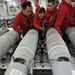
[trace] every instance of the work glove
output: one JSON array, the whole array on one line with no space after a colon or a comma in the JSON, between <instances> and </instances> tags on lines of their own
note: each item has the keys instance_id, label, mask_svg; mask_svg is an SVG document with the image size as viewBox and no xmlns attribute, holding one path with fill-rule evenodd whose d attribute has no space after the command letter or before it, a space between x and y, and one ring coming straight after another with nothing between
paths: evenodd
<instances>
[{"instance_id":1,"label":"work glove","mask_svg":"<svg viewBox=\"0 0 75 75\"><path fill-rule=\"evenodd\" d=\"M47 26L48 28L49 22L46 21L41 25L46 28Z\"/></svg>"}]
</instances>

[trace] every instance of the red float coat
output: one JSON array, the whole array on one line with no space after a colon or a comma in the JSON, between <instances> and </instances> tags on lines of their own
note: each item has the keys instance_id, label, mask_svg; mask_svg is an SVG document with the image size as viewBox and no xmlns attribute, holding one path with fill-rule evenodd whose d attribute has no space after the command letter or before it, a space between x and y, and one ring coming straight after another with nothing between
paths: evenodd
<instances>
[{"instance_id":1,"label":"red float coat","mask_svg":"<svg viewBox=\"0 0 75 75\"><path fill-rule=\"evenodd\" d=\"M30 16L29 18L23 15L22 11L20 12L15 16L12 26L14 30L20 33L27 32L30 28L32 24L32 22L31 24L32 20Z\"/></svg>"},{"instance_id":2,"label":"red float coat","mask_svg":"<svg viewBox=\"0 0 75 75\"><path fill-rule=\"evenodd\" d=\"M61 28L65 28L70 24L71 14L71 5L66 3L64 0L63 0L59 7L58 11L58 15L54 26L56 29L60 34L61 35L62 35Z\"/></svg>"}]
</instances>

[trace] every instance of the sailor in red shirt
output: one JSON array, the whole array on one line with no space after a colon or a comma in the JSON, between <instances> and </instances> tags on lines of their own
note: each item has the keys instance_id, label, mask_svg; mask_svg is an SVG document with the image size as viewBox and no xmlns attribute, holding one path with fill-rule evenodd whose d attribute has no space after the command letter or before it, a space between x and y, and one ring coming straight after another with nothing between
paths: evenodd
<instances>
[{"instance_id":1,"label":"sailor in red shirt","mask_svg":"<svg viewBox=\"0 0 75 75\"><path fill-rule=\"evenodd\" d=\"M40 8L39 4L39 0L34 0L34 4L36 8L35 10L35 14L38 14L38 12Z\"/></svg>"},{"instance_id":2,"label":"sailor in red shirt","mask_svg":"<svg viewBox=\"0 0 75 75\"><path fill-rule=\"evenodd\" d=\"M59 7L58 11L58 15L55 23L55 26L54 26L56 30L60 33L61 37L63 35L62 32L63 31L64 31L66 27L68 27L70 24L71 12L71 8L70 1L72 0L62 0L62 2Z\"/></svg>"},{"instance_id":3,"label":"sailor in red shirt","mask_svg":"<svg viewBox=\"0 0 75 75\"><path fill-rule=\"evenodd\" d=\"M44 30L43 23L46 21L45 10L42 6L39 10L38 14L36 15L35 15L34 19L33 24L36 30L37 29L39 32L40 38L42 35L42 31Z\"/></svg>"},{"instance_id":4,"label":"sailor in red shirt","mask_svg":"<svg viewBox=\"0 0 75 75\"><path fill-rule=\"evenodd\" d=\"M38 13L38 15L35 15L34 19L33 24L36 29L40 31L40 30L44 29L42 27L43 22L46 21L45 10L43 7L41 7Z\"/></svg>"},{"instance_id":5,"label":"sailor in red shirt","mask_svg":"<svg viewBox=\"0 0 75 75\"><path fill-rule=\"evenodd\" d=\"M49 21L49 24L45 30L44 30L43 34L44 36L46 32L49 28L54 26L57 16L57 12L55 0L48 0L46 12L47 20L48 23ZM45 32L45 33L44 34L44 32Z\"/></svg>"},{"instance_id":6,"label":"sailor in red shirt","mask_svg":"<svg viewBox=\"0 0 75 75\"><path fill-rule=\"evenodd\" d=\"M33 8L32 6L32 11L30 15L31 16L30 20L31 18L30 22L31 20L31 25L33 25L34 13L33 12ZM25 2L29 1L28 0L21 0L21 5ZM32 5L30 1L29 0L30 4Z\"/></svg>"},{"instance_id":7,"label":"sailor in red shirt","mask_svg":"<svg viewBox=\"0 0 75 75\"><path fill-rule=\"evenodd\" d=\"M32 7L29 1L25 2L22 4L22 11L18 13L15 17L12 25L13 29L21 34L21 33L24 34L29 30L31 26L30 25L31 23L30 18L32 17L29 17L32 11Z\"/></svg>"}]
</instances>

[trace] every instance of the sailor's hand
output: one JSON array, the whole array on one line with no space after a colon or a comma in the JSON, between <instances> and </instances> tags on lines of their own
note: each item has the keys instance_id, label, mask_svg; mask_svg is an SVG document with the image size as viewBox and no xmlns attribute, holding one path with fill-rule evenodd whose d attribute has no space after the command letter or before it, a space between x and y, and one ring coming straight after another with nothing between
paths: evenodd
<instances>
[{"instance_id":1,"label":"sailor's hand","mask_svg":"<svg viewBox=\"0 0 75 75\"><path fill-rule=\"evenodd\" d=\"M42 26L44 26L46 28L49 24L49 22L45 21Z\"/></svg>"}]
</instances>

